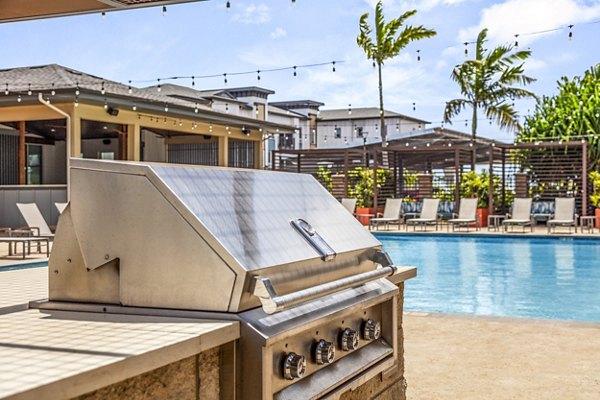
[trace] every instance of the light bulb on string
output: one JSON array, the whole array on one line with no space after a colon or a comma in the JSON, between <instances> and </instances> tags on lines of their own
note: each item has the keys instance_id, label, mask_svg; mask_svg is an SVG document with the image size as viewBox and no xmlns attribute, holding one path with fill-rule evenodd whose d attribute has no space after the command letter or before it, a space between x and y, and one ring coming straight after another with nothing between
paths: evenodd
<instances>
[{"instance_id":1,"label":"light bulb on string","mask_svg":"<svg viewBox=\"0 0 600 400\"><path fill-rule=\"evenodd\" d=\"M573 24L569 24L571 25L568 25L569 30L568 37L569 40L572 40L573 36L572 28L575 26Z\"/></svg>"},{"instance_id":2,"label":"light bulb on string","mask_svg":"<svg viewBox=\"0 0 600 400\"><path fill-rule=\"evenodd\" d=\"M199 109L198 110L198 105L196 102L195 105L194 112L197 113L198 113Z\"/></svg>"},{"instance_id":3,"label":"light bulb on string","mask_svg":"<svg viewBox=\"0 0 600 400\"><path fill-rule=\"evenodd\" d=\"M420 50L415 51L417 52L417 60L418 62L421 61Z\"/></svg>"},{"instance_id":4,"label":"light bulb on string","mask_svg":"<svg viewBox=\"0 0 600 400\"><path fill-rule=\"evenodd\" d=\"M19 93L17 100L17 101L19 104L22 100L21 96Z\"/></svg>"},{"instance_id":5,"label":"light bulb on string","mask_svg":"<svg viewBox=\"0 0 600 400\"><path fill-rule=\"evenodd\" d=\"M514 45L515 49L517 49L519 45L518 40L519 34L515 34L514 37L515 35L515 41Z\"/></svg>"},{"instance_id":6,"label":"light bulb on string","mask_svg":"<svg viewBox=\"0 0 600 400\"><path fill-rule=\"evenodd\" d=\"M231 7L231 4L229 0L226 2L226 8L228 11Z\"/></svg>"},{"instance_id":7,"label":"light bulb on string","mask_svg":"<svg viewBox=\"0 0 600 400\"><path fill-rule=\"evenodd\" d=\"M131 94L132 92L131 80L129 80L128 83L128 93Z\"/></svg>"},{"instance_id":8,"label":"light bulb on string","mask_svg":"<svg viewBox=\"0 0 600 400\"><path fill-rule=\"evenodd\" d=\"M51 95L54 96L56 94L55 89L54 90L55 84L53 83L51 84L52 88L51 91Z\"/></svg>"},{"instance_id":9,"label":"light bulb on string","mask_svg":"<svg viewBox=\"0 0 600 400\"><path fill-rule=\"evenodd\" d=\"M79 96L80 92L80 90L78 82L76 82L76 86L75 95L78 96Z\"/></svg>"},{"instance_id":10,"label":"light bulb on string","mask_svg":"<svg viewBox=\"0 0 600 400\"><path fill-rule=\"evenodd\" d=\"M413 109L412 107L413 111L416 111L416 103L414 102L412 103Z\"/></svg>"},{"instance_id":11,"label":"light bulb on string","mask_svg":"<svg viewBox=\"0 0 600 400\"><path fill-rule=\"evenodd\" d=\"M162 8L162 15L165 16L166 16L167 12L167 8L166 5L163 5Z\"/></svg>"},{"instance_id":12,"label":"light bulb on string","mask_svg":"<svg viewBox=\"0 0 600 400\"><path fill-rule=\"evenodd\" d=\"M166 104L165 103L164 111L167 112L169 111L168 105Z\"/></svg>"},{"instance_id":13,"label":"light bulb on string","mask_svg":"<svg viewBox=\"0 0 600 400\"><path fill-rule=\"evenodd\" d=\"M161 85L160 83L161 79L159 79L161 78L157 79L157 92L161 92Z\"/></svg>"},{"instance_id":14,"label":"light bulb on string","mask_svg":"<svg viewBox=\"0 0 600 400\"><path fill-rule=\"evenodd\" d=\"M102 19L105 19L106 15L106 12L104 11L102 11L101 14Z\"/></svg>"},{"instance_id":15,"label":"light bulb on string","mask_svg":"<svg viewBox=\"0 0 600 400\"><path fill-rule=\"evenodd\" d=\"M135 103L132 105L132 110L135 111L137 110L137 107Z\"/></svg>"},{"instance_id":16,"label":"light bulb on string","mask_svg":"<svg viewBox=\"0 0 600 400\"><path fill-rule=\"evenodd\" d=\"M465 48L464 53L466 58L468 55L468 42L464 42Z\"/></svg>"},{"instance_id":17,"label":"light bulb on string","mask_svg":"<svg viewBox=\"0 0 600 400\"><path fill-rule=\"evenodd\" d=\"M6 83L5 91L5 95L8 95L9 93L9 85L10 84Z\"/></svg>"},{"instance_id":18,"label":"light bulb on string","mask_svg":"<svg viewBox=\"0 0 600 400\"><path fill-rule=\"evenodd\" d=\"M224 83L226 86L228 82L227 78L227 74L225 73L223 75L224 79Z\"/></svg>"},{"instance_id":19,"label":"light bulb on string","mask_svg":"<svg viewBox=\"0 0 600 400\"><path fill-rule=\"evenodd\" d=\"M191 78L192 80L191 85L192 83L192 88L196 87L195 86L195 76L192 76Z\"/></svg>"},{"instance_id":20,"label":"light bulb on string","mask_svg":"<svg viewBox=\"0 0 600 400\"><path fill-rule=\"evenodd\" d=\"M105 93L105 85L104 81L102 81L101 86L101 94L104 95Z\"/></svg>"},{"instance_id":21,"label":"light bulb on string","mask_svg":"<svg viewBox=\"0 0 600 400\"><path fill-rule=\"evenodd\" d=\"M28 91L27 93L30 97L32 94L31 85L29 82L28 87Z\"/></svg>"},{"instance_id":22,"label":"light bulb on string","mask_svg":"<svg viewBox=\"0 0 600 400\"><path fill-rule=\"evenodd\" d=\"M296 77L297 75L296 66L293 66L293 76Z\"/></svg>"},{"instance_id":23,"label":"light bulb on string","mask_svg":"<svg viewBox=\"0 0 600 400\"><path fill-rule=\"evenodd\" d=\"M108 109L107 99L105 97L104 102L104 108L105 110Z\"/></svg>"},{"instance_id":24,"label":"light bulb on string","mask_svg":"<svg viewBox=\"0 0 600 400\"><path fill-rule=\"evenodd\" d=\"M257 70L257 80L261 81L260 80L261 78L260 75L260 70Z\"/></svg>"},{"instance_id":25,"label":"light bulb on string","mask_svg":"<svg viewBox=\"0 0 600 400\"><path fill-rule=\"evenodd\" d=\"M352 113L352 109L351 104L348 104L348 115L351 115Z\"/></svg>"},{"instance_id":26,"label":"light bulb on string","mask_svg":"<svg viewBox=\"0 0 600 400\"><path fill-rule=\"evenodd\" d=\"M78 96L75 97L74 106L77 107L79 106Z\"/></svg>"},{"instance_id":27,"label":"light bulb on string","mask_svg":"<svg viewBox=\"0 0 600 400\"><path fill-rule=\"evenodd\" d=\"M332 72L336 72L336 66L335 68L336 62L334 61L332 61Z\"/></svg>"}]
</instances>

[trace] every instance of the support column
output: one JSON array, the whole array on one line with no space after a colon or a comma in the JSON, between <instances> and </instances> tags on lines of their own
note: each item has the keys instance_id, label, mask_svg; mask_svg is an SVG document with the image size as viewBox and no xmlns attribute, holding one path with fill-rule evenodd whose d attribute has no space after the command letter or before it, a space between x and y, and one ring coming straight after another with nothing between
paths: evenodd
<instances>
[{"instance_id":1,"label":"support column","mask_svg":"<svg viewBox=\"0 0 600 400\"><path fill-rule=\"evenodd\" d=\"M255 168L258 169L264 169L265 165L264 160L264 150L265 144L264 140L259 140L261 141L255 141L254 156L255 154Z\"/></svg>"},{"instance_id":2,"label":"support column","mask_svg":"<svg viewBox=\"0 0 600 400\"><path fill-rule=\"evenodd\" d=\"M127 139L128 143L127 148L128 152L127 155L127 159L131 161L140 161L141 135L141 130L139 124L131 124L127 126Z\"/></svg>"},{"instance_id":3,"label":"support column","mask_svg":"<svg viewBox=\"0 0 600 400\"><path fill-rule=\"evenodd\" d=\"M495 205L494 204L494 176L493 172L494 160L494 147L490 145L489 150L489 175L490 183L489 181L488 200L488 210L489 214L494 214Z\"/></svg>"},{"instance_id":4,"label":"support column","mask_svg":"<svg viewBox=\"0 0 600 400\"><path fill-rule=\"evenodd\" d=\"M26 185L26 161L27 153L26 155L25 126L26 126L25 121L19 121L19 130L18 153L18 181L19 185Z\"/></svg>"},{"instance_id":5,"label":"support column","mask_svg":"<svg viewBox=\"0 0 600 400\"><path fill-rule=\"evenodd\" d=\"M81 120L75 111L71 121L71 153L68 157L80 158L82 153L81 146Z\"/></svg>"},{"instance_id":6,"label":"support column","mask_svg":"<svg viewBox=\"0 0 600 400\"><path fill-rule=\"evenodd\" d=\"M228 167L228 136L220 136L218 139L218 165L222 167Z\"/></svg>"}]
</instances>

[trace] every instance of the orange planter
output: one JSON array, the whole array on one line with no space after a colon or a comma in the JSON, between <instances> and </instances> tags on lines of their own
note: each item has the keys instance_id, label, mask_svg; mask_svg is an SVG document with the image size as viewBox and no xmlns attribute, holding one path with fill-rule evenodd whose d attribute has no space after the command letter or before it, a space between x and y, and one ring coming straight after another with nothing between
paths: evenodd
<instances>
[{"instance_id":1,"label":"orange planter","mask_svg":"<svg viewBox=\"0 0 600 400\"><path fill-rule=\"evenodd\" d=\"M477 219L479 220L481 228L482 227L487 227L487 226L489 211L487 208L478 208L477 211Z\"/></svg>"},{"instance_id":2,"label":"orange planter","mask_svg":"<svg viewBox=\"0 0 600 400\"><path fill-rule=\"evenodd\" d=\"M599 229L600 229L600 208L596 208L595 211L595 216L596 218L595 223L595 227Z\"/></svg>"},{"instance_id":3,"label":"orange planter","mask_svg":"<svg viewBox=\"0 0 600 400\"><path fill-rule=\"evenodd\" d=\"M370 217L371 219L374 215L374 208L365 208L357 207L356 210L356 215L360 223L366 226L369 225Z\"/></svg>"}]
</instances>

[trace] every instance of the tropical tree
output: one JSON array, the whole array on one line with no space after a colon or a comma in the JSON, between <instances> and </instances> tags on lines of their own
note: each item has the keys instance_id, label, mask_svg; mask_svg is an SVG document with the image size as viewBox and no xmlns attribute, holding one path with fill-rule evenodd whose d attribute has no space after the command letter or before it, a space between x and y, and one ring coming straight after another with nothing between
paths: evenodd
<instances>
[{"instance_id":1,"label":"tropical tree","mask_svg":"<svg viewBox=\"0 0 600 400\"><path fill-rule=\"evenodd\" d=\"M565 77L560 78L557 83L559 92L553 96L544 97L538 101L534 113L526 118L523 130L518 134L517 141L524 142L533 142L549 140L560 141L587 140L591 167L600 171L600 63L585 71L584 76L576 76L572 79Z\"/></svg>"},{"instance_id":2,"label":"tropical tree","mask_svg":"<svg viewBox=\"0 0 600 400\"><path fill-rule=\"evenodd\" d=\"M477 134L479 110L482 110L487 118L497 123L501 129L516 130L521 130L517 112L512 104L512 100L530 97L536 98L533 93L515 85L528 85L536 80L524 74L523 63L531 54L530 50L513 51L513 45L501 45L489 50L483 47L487 40L487 29L483 29L479 34L476 41L475 58L466 60L454 68L450 78L459 85L463 98L447 101L444 113L444 121L451 124L451 120L466 108L472 108L472 140L475 141ZM475 160L475 154L473 151L472 168L474 168Z\"/></svg>"},{"instance_id":3,"label":"tropical tree","mask_svg":"<svg viewBox=\"0 0 600 400\"><path fill-rule=\"evenodd\" d=\"M416 10L408 11L386 23L384 18L382 0L379 0L375 8L375 33L373 37L373 29L368 23L369 13L363 14L360 18L359 26L360 32L357 38L357 43L364 51L368 59L373 60L373 66L378 68L379 87L380 121L382 140L382 146L386 146L387 133L385 127L384 105L383 100L382 67L385 60L390 59L398 55L400 51L404 48L411 42L436 35L436 31L425 28L421 25L414 27L409 25L403 26L406 20L416 14Z\"/></svg>"}]
</instances>

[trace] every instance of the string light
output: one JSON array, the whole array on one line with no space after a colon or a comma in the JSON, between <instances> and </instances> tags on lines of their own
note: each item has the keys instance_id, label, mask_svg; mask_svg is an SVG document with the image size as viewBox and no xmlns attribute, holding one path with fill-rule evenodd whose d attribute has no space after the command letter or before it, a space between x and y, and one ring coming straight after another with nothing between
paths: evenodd
<instances>
[{"instance_id":1,"label":"string light","mask_svg":"<svg viewBox=\"0 0 600 400\"><path fill-rule=\"evenodd\" d=\"M417 52L417 60L418 62L421 61L420 50L415 51Z\"/></svg>"},{"instance_id":2,"label":"string light","mask_svg":"<svg viewBox=\"0 0 600 400\"><path fill-rule=\"evenodd\" d=\"M7 83L6 82L5 95L9 95L9 84Z\"/></svg>"},{"instance_id":3,"label":"string light","mask_svg":"<svg viewBox=\"0 0 600 400\"><path fill-rule=\"evenodd\" d=\"M572 29L574 26L575 25L572 24L568 25L569 30L568 37L569 40L572 40L573 34Z\"/></svg>"},{"instance_id":4,"label":"string light","mask_svg":"<svg viewBox=\"0 0 600 400\"><path fill-rule=\"evenodd\" d=\"M336 66L335 68L336 62L337 61L332 61L332 72L336 72Z\"/></svg>"},{"instance_id":5,"label":"string light","mask_svg":"<svg viewBox=\"0 0 600 400\"><path fill-rule=\"evenodd\" d=\"M297 75L297 70L296 72L297 67L295 66L293 66L293 76L296 77Z\"/></svg>"},{"instance_id":6,"label":"string light","mask_svg":"<svg viewBox=\"0 0 600 400\"><path fill-rule=\"evenodd\" d=\"M195 105L194 112L197 113L198 113L199 109L198 108L198 103L195 103Z\"/></svg>"},{"instance_id":7,"label":"string light","mask_svg":"<svg viewBox=\"0 0 600 400\"><path fill-rule=\"evenodd\" d=\"M230 1L228 0L226 3L226 8L228 11L231 7Z\"/></svg>"},{"instance_id":8,"label":"string light","mask_svg":"<svg viewBox=\"0 0 600 400\"><path fill-rule=\"evenodd\" d=\"M225 73L223 75L224 79L224 83L226 86L228 81L227 78L227 73Z\"/></svg>"},{"instance_id":9,"label":"string light","mask_svg":"<svg viewBox=\"0 0 600 400\"><path fill-rule=\"evenodd\" d=\"M19 104L22 100L21 95L18 95L17 101Z\"/></svg>"},{"instance_id":10,"label":"string light","mask_svg":"<svg viewBox=\"0 0 600 400\"><path fill-rule=\"evenodd\" d=\"M104 100L104 108L105 110L108 109L108 105L106 97Z\"/></svg>"},{"instance_id":11,"label":"string light","mask_svg":"<svg viewBox=\"0 0 600 400\"><path fill-rule=\"evenodd\" d=\"M106 12L104 11L102 11L101 14L102 19L105 19L106 15Z\"/></svg>"},{"instance_id":12,"label":"string light","mask_svg":"<svg viewBox=\"0 0 600 400\"><path fill-rule=\"evenodd\" d=\"M76 86L75 95L78 96L79 96L80 92L80 90L78 82L76 82Z\"/></svg>"},{"instance_id":13,"label":"string light","mask_svg":"<svg viewBox=\"0 0 600 400\"><path fill-rule=\"evenodd\" d=\"M469 43L470 42L464 42L465 47L464 52L466 58L468 55L468 47L467 47Z\"/></svg>"},{"instance_id":14,"label":"string light","mask_svg":"<svg viewBox=\"0 0 600 400\"><path fill-rule=\"evenodd\" d=\"M351 115L352 113L352 111L351 104L348 104L348 115Z\"/></svg>"},{"instance_id":15,"label":"string light","mask_svg":"<svg viewBox=\"0 0 600 400\"><path fill-rule=\"evenodd\" d=\"M133 81L129 80L128 83L128 93L131 94L132 92L131 82Z\"/></svg>"},{"instance_id":16,"label":"string light","mask_svg":"<svg viewBox=\"0 0 600 400\"><path fill-rule=\"evenodd\" d=\"M255 71L257 72L257 80L259 80L259 82L261 78L260 75L260 70Z\"/></svg>"},{"instance_id":17,"label":"string light","mask_svg":"<svg viewBox=\"0 0 600 400\"><path fill-rule=\"evenodd\" d=\"M161 92L161 85L160 83L161 79L159 79L161 78L157 79L157 92Z\"/></svg>"},{"instance_id":18,"label":"string light","mask_svg":"<svg viewBox=\"0 0 600 400\"><path fill-rule=\"evenodd\" d=\"M167 12L167 8L166 5L163 5L162 8L162 15L165 16L166 16Z\"/></svg>"},{"instance_id":19,"label":"string light","mask_svg":"<svg viewBox=\"0 0 600 400\"><path fill-rule=\"evenodd\" d=\"M52 88L51 91L51 95L54 96L56 92L55 91L54 86L55 88L55 84L53 83L51 84Z\"/></svg>"},{"instance_id":20,"label":"string light","mask_svg":"<svg viewBox=\"0 0 600 400\"><path fill-rule=\"evenodd\" d=\"M413 111L416 111L416 103L414 102L412 103L413 109L412 107Z\"/></svg>"},{"instance_id":21,"label":"string light","mask_svg":"<svg viewBox=\"0 0 600 400\"><path fill-rule=\"evenodd\" d=\"M168 112L169 109L167 104L165 104L164 111L167 112Z\"/></svg>"},{"instance_id":22,"label":"string light","mask_svg":"<svg viewBox=\"0 0 600 400\"><path fill-rule=\"evenodd\" d=\"M135 111L137 110L137 107L135 103L132 105L132 110Z\"/></svg>"},{"instance_id":23,"label":"string light","mask_svg":"<svg viewBox=\"0 0 600 400\"><path fill-rule=\"evenodd\" d=\"M516 50L517 49L519 45L518 40L519 34L515 34L514 37L515 35L515 42L514 46Z\"/></svg>"},{"instance_id":24,"label":"string light","mask_svg":"<svg viewBox=\"0 0 600 400\"><path fill-rule=\"evenodd\" d=\"M32 95L31 84L30 82L28 85L28 90L27 94L30 96Z\"/></svg>"},{"instance_id":25,"label":"string light","mask_svg":"<svg viewBox=\"0 0 600 400\"><path fill-rule=\"evenodd\" d=\"M101 94L104 95L105 93L105 83L106 82L102 81L101 86Z\"/></svg>"},{"instance_id":26,"label":"string light","mask_svg":"<svg viewBox=\"0 0 600 400\"><path fill-rule=\"evenodd\" d=\"M190 77L192 78L192 83L191 81L192 87L193 89L195 86L195 76Z\"/></svg>"}]
</instances>

